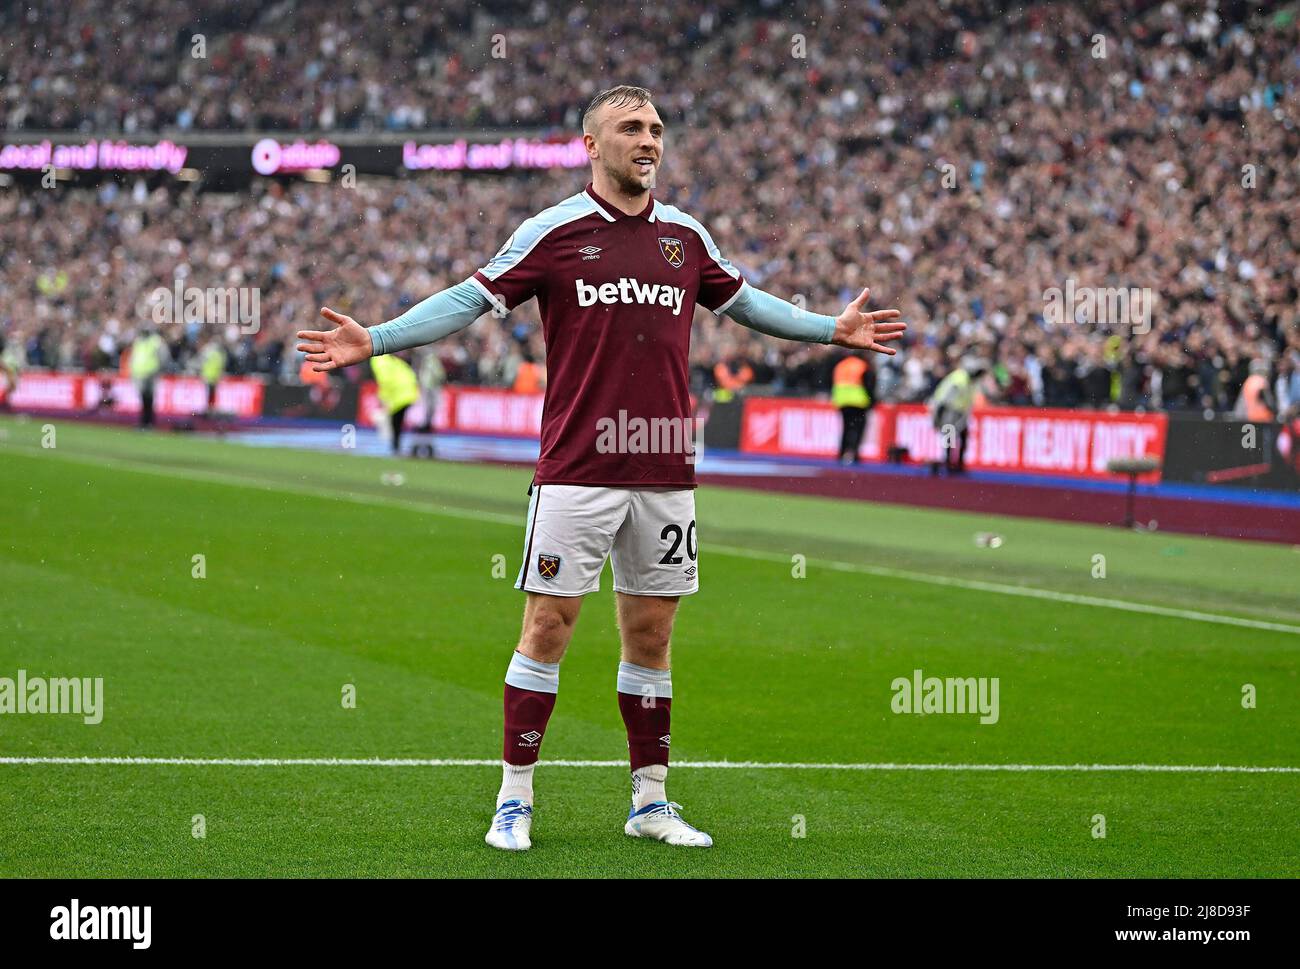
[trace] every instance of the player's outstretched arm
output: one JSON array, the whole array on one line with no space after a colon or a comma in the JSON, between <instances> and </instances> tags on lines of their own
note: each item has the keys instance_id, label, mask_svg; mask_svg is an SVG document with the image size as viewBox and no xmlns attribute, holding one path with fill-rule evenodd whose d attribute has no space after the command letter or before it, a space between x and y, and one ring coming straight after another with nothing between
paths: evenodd
<instances>
[{"instance_id":1,"label":"player's outstretched arm","mask_svg":"<svg viewBox=\"0 0 1300 969\"><path fill-rule=\"evenodd\" d=\"M337 325L334 330L298 330L298 350L304 352L316 371L321 372L348 366L376 356L433 342L467 326L492 307L492 303L474 282L467 280L454 286L436 293L417 304L398 317L378 326L367 328L327 307L321 309L321 315Z\"/></svg>"},{"instance_id":2,"label":"player's outstretched arm","mask_svg":"<svg viewBox=\"0 0 1300 969\"><path fill-rule=\"evenodd\" d=\"M907 324L895 321L901 314L896 310L863 312L862 308L870 294L867 288L837 317L812 313L746 283L723 312L743 325L769 335L786 339L844 346L892 355L897 351L883 344L901 339Z\"/></svg>"}]
</instances>

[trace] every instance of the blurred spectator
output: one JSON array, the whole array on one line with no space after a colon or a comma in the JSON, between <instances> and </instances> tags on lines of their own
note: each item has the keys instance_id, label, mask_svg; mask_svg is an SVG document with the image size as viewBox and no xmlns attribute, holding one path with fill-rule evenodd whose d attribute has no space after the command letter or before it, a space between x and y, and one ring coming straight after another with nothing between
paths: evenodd
<instances>
[{"instance_id":1,"label":"blurred spectator","mask_svg":"<svg viewBox=\"0 0 1300 969\"><path fill-rule=\"evenodd\" d=\"M1267 360L1255 360L1250 365L1250 373L1243 385L1235 409L1235 416L1248 421L1266 423L1272 421L1277 417L1278 409L1270 385L1269 377L1271 366Z\"/></svg>"},{"instance_id":2,"label":"blurred spectator","mask_svg":"<svg viewBox=\"0 0 1300 969\"><path fill-rule=\"evenodd\" d=\"M734 350L725 355L725 359L718 361L713 370L714 389L714 398L722 403L732 399L754 380L754 370L742 354Z\"/></svg>"}]
</instances>

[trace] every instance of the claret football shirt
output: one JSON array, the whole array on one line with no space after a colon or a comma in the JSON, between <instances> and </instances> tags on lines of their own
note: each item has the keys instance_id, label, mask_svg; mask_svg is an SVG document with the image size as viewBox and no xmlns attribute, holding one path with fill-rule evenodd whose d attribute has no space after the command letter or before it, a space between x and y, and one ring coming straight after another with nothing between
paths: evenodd
<instances>
[{"instance_id":1,"label":"claret football shirt","mask_svg":"<svg viewBox=\"0 0 1300 969\"><path fill-rule=\"evenodd\" d=\"M536 483L621 487L694 487L694 463L681 438L693 428L688 389L688 350L695 304L721 314L735 299L744 283L739 271L721 255L704 226L678 209L651 198L642 212L629 216L599 197L589 183L585 190L525 221L488 264L471 277L488 298L511 309L535 296L538 300L546 347L547 376Z\"/></svg>"}]
</instances>

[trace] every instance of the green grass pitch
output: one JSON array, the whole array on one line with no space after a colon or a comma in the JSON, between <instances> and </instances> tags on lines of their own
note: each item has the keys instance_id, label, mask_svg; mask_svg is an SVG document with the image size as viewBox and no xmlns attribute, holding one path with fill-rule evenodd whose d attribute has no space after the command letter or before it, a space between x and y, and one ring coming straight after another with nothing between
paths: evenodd
<instances>
[{"instance_id":1,"label":"green grass pitch","mask_svg":"<svg viewBox=\"0 0 1300 969\"><path fill-rule=\"evenodd\" d=\"M217 441L56 422L55 448L42 447L42 420L0 420L0 676L103 676L106 712L97 726L70 715L0 715L0 757L379 758L493 759L500 755L501 682L519 627L523 596L511 587L520 562L528 470L242 447ZM675 760L811 764L1300 766L1300 552L1286 547L703 487L698 495L702 593L683 602L673 639ZM623 836L629 788L623 767L541 765L533 851L502 854L482 844L500 774L496 766L316 766L0 764L0 876L1072 876L1300 876L1300 772L1015 771L677 767L668 792L717 843L712 850L676 849ZM614 694L617 643L609 576L584 606L542 756L554 760L620 761L627 749ZM921 668L926 675L999 678L999 721L958 714L894 714L891 681ZM1263 621L1256 627L1206 621L1205 612ZM1170 612L1120 610L1092 600L1155 605ZM1003 535L1000 549L976 547L977 531ZM386 486L380 476L400 468L406 483ZM341 704L345 684L356 687L356 709ZM1255 687L1256 707L1243 707L1244 685Z\"/></svg>"}]
</instances>

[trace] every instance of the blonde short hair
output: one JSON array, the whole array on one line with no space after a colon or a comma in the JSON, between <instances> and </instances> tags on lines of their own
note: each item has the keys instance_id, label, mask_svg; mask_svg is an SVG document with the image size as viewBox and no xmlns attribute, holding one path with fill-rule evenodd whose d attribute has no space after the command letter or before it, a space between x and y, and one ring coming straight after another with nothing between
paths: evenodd
<instances>
[{"instance_id":1,"label":"blonde short hair","mask_svg":"<svg viewBox=\"0 0 1300 969\"><path fill-rule=\"evenodd\" d=\"M629 85L619 85L600 92L592 99L582 116L582 128L585 133L590 133L589 121L600 107L607 104L618 106L639 107L652 101L651 93L645 88Z\"/></svg>"}]
</instances>

